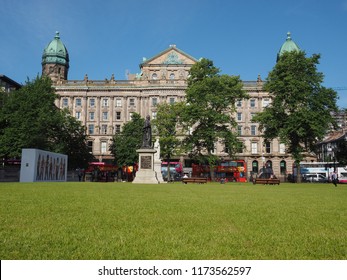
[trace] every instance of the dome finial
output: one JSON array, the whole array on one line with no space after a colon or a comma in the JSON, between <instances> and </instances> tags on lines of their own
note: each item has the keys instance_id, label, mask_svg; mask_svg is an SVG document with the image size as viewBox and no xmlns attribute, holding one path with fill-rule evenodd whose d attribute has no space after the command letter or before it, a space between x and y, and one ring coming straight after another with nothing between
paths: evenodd
<instances>
[{"instance_id":1,"label":"dome finial","mask_svg":"<svg viewBox=\"0 0 347 280\"><path fill-rule=\"evenodd\" d=\"M287 40L291 40L291 32L288 31L287 34Z\"/></svg>"},{"instance_id":2,"label":"dome finial","mask_svg":"<svg viewBox=\"0 0 347 280\"><path fill-rule=\"evenodd\" d=\"M59 31L56 31L56 34L54 38L56 39L60 39L60 36Z\"/></svg>"},{"instance_id":3,"label":"dome finial","mask_svg":"<svg viewBox=\"0 0 347 280\"><path fill-rule=\"evenodd\" d=\"M287 38L286 40L281 47L277 55L277 62L279 59L281 55L285 52L289 52L294 51L299 52L300 50L300 49L297 45L291 38L291 33L289 32L287 32Z\"/></svg>"}]
</instances>

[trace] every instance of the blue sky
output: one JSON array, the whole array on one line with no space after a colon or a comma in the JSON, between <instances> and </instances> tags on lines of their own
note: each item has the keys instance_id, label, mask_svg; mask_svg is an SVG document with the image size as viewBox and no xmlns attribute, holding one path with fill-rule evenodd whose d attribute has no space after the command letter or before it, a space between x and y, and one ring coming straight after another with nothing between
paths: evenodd
<instances>
[{"instance_id":1,"label":"blue sky","mask_svg":"<svg viewBox=\"0 0 347 280\"><path fill-rule=\"evenodd\" d=\"M276 54L286 38L286 32L291 31L293 40L310 56L314 53L321 53L320 64L317 69L325 74L324 86L336 88L347 88L347 0L257 0L170 0L133 0L127 1L113 0L62 0L58 1L42 0L0 0L1 13L0 20L0 72L18 82L23 83L41 73L41 58L43 50L55 35L55 31L59 31L61 39L68 49L70 57L69 80L81 80L86 73L90 79L99 80L110 78L113 72L116 79L125 79L125 72L137 73L143 57L150 58L174 44L180 49L197 59L204 57L213 60L215 65L225 74L240 75L242 80L256 80L259 73L264 80L275 64ZM347 90L338 90L339 98L338 105L347 109Z\"/></svg>"}]
</instances>

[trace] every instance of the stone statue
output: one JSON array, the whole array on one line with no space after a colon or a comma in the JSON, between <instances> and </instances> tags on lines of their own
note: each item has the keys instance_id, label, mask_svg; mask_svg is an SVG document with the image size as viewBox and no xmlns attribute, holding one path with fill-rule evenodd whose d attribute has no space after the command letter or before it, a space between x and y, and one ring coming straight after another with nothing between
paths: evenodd
<instances>
[{"instance_id":1,"label":"stone statue","mask_svg":"<svg viewBox=\"0 0 347 280\"><path fill-rule=\"evenodd\" d=\"M155 160L156 161L160 161L160 147L159 138L157 138L154 144L154 149L157 151L154 156Z\"/></svg>"},{"instance_id":2,"label":"stone statue","mask_svg":"<svg viewBox=\"0 0 347 280\"><path fill-rule=\"evenodd\" d=\"M142 148L152 148L152 133L151 128L150 117L151 116L147 115L144 125L143 130L143 139Z\"/></svg>"}]
</instances>

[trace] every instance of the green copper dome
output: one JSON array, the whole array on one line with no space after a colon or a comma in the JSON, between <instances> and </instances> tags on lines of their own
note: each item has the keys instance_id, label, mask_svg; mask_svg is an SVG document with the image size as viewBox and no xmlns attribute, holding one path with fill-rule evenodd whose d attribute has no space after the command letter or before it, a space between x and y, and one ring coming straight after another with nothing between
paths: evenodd
<instances>
[{"instance_id":1,"label":"green copper dome","mask_svg":"<svg viewBox=\"0 0 347 280\"><path fill-rule=\"evenodd\" d=\"M300 50L300 49L296 43L291 39L291 34L289 31L287 34L287 38L285 42L283 44L279 51L277 57L277 61L281 55L285 52L290 52L295 51L299 52Z\"/></svg>"},{"instance_id":2,"label":"green copper dome","mask_svg":"<svg viewBox=\"0 0 347 280\"><path fill-rule=\"evenodd\" d=\"M68 69L69 65L69 55L67 50L65 46L60 39L59 32L56 32L56 34L54 38L47 46L44 50L43 52L42 59L42 65L47 64L58 64L66 66Z\"/></svg>"}]
</instances>

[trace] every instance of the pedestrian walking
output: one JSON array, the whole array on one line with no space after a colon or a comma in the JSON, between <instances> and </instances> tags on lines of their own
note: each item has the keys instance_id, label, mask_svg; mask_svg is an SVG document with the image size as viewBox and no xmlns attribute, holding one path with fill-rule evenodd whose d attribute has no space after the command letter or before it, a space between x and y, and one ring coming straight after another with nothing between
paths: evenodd
<instances>
[{"instance_id":1,"label":"pedestrian walking","mask_svg":"<svg viewBox=\"0 0 347 280\"><path fill-rule=\"evenodd\" d=\"M331 179L332 177L332 182L335 186L336 188L337 186L337 175L335 171L332 173Z\"/></svg>"}]
</instances>

